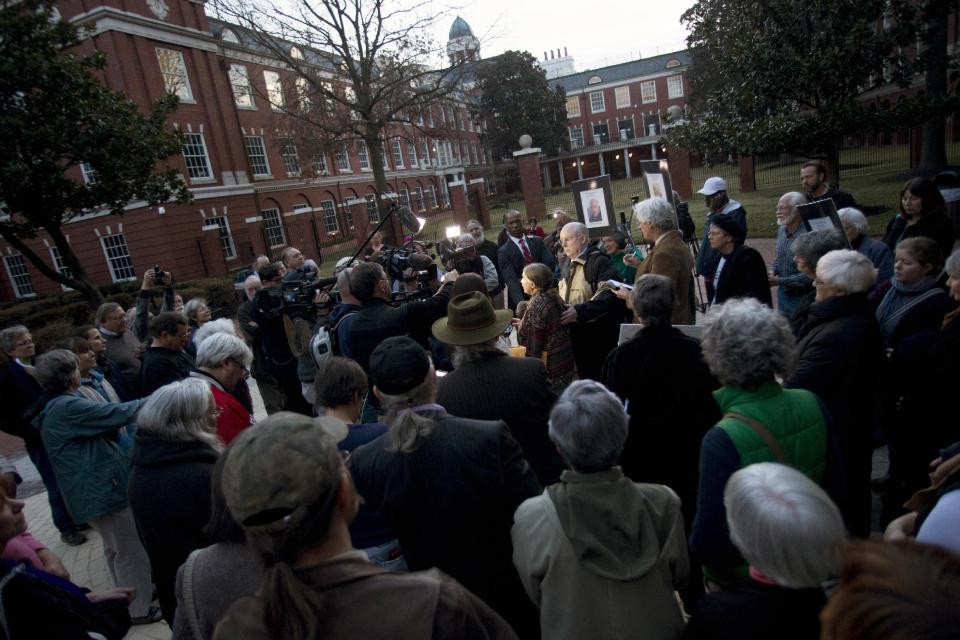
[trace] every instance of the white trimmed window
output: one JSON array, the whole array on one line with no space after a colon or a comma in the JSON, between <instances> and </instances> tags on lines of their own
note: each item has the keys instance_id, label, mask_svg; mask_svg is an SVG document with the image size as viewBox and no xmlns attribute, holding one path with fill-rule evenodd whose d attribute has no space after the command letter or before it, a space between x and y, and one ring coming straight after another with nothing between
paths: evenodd
<instances>
[{"instance_id":1,"label":"white trimmed window","mask_svg":"<svg viewBox=\"0 0 960 640\"><path fill-rule=\"evenodd\" d=\"M436 126L435 125L433 115L432 108L431 108L427 110L427 123L428 127L432 128Z\"/></svg>"},{"instance_id":2,"label":"white trimmed window","mask_svg":"<svg viewBox=\"0 0 960 640\"><path fill-rule=\"evenodd\" d=\"M376 200L374 194L369 194L365 196L368 218L371 223L379 223L379 213L376 204Z\"/></svg>"},{"instance_id":3,"label":"white trimmed window","mask_svg":"<svg viewBox=\"0 0 960 640\"><path fill-rule=\"evenodd\" d=\"M229 68L229 77L231 84L236 106L240 108L249 109L255 109L254 98L247 68L243 65L231 64Z\"/></svg>"},{"instance_id":4,"label":"white trimmed window","mask_svg":"<svg viewBox=\"0 0 960 640\"><path fill-rule=\"evenodd\" d=\"M398 138L391 140L391 147L394 165L398 169L404 168L404 160L401 142Z\"/></svg>"},{"instance_id":5,"label":"white trimmed window","mask_svg":"<svg viewBox=\"0 0 960 640\"><path fill-rule=\"evenodd\" d=\"M263 73L266 87L268 100L271 104L271 108L275 111L282 111L284 103L282 87L279 74L277 72L265 70Z\"/></svg>"},{"instance_id":6,"label":"white trimmed window","mask_svg":"<svg viewBox=\"0 0 960 640\"><path fill-rule=\"evenodd\" d=\"M621 141L629 140L635 138L634 124L633 124L632 115L631 118L619 120L618 123L618 136Z\"/></svg>"},{"instance_id":7,"label":"white trimmed window","mask_svg":"<svg viewBox=\"0 0 960 640\"><path fill-rule=\"evenodd\" d=\"M605 101L603 91L595 91L590 93L590 98L591 112L596 113L605 111Z\"/></svg>"},{"instance_id":8,"label":"white trimmed window","mask_svg":"<svg viewBox=\"0 0 960 640\"><path fill-rule=\"evenodd\" d=\"M410 208L410 203L409 192L407 188L401 188L399 192L399 200L401 205Z\"/></svg>"},{"instance_id":9,"label":"white trimmed window","mask_svg":"<svg viewBox=\"0 0 960 640\"><path fill-rule=\"evenodd\" d=\"M360 169L363 171L367 171L371 170L368 148L365 141L362 140L357 142L356 146Z\"/></svg>"},{"instance_id":10,"label":"white trimmed window","mask_svg":"<svg viewBox=\"0 0 960 640\"><path fill-rule=\"evenodd\" d=\"M618 87L615 90L616 108L628 108L631 106L630 91L629 85Z\"/></svg>"},{"instance_id":11,"label":"white trimmed window","mask_svg":"<svg viewBox=\"0 0 960 640\"><path fill-rule=\"evenodd\" d=\"M186 165L188 173L188 177L192 180L211 180L213 176L211 167L205 144L203 133L185 133L184 138L183 155Z\"/></svg>"},{"instance_id":12,"label":"white trimmed window","mask_svg":"<svg viewBox=\"0 0 960 640\"><path fill-rule=\"evenodd\" d=\"M476 145L472 143L471 143L470 147L473 161L473 164L479 164L479 157L477 151Z\"/></svg>"},{"instance_id":13,"label":"white trimmed window","mask_svg":"<svg viewBox=\"0 0 960 640\"><path fill-rule=\"evenodd\" d=\"M58 247L54 245L49 248L51 259L55 269L57 272L66 277L73 277L71 272L64 262ZM73 290L65 285L61 285L62 290L67 291Z\"/></svg>"},{"instance_id":14,"label":"white trimmed window","mask_svg":"<svg viewBox=\"0 0 960 640\"><path fill-rule=\"evenodd\" d=\"M446 108L442 106L441 106L439 110L440 120L440 126L443 127L445 126L447 122L446 113Z\"/></svg>"},{"instance_id":15,"label":"white trimmed window","mask_svg":"<svg viewBox=\"0 0 960 640\"><path fill-rule=\"evenodd\" d=\"M301 169L295 143L291 137L282 137L278 139L279 148L284 167L288 177L299 176L301 172Z\"/></svg>"},{"instance_id":16,"label":"white trimmed window","mask_svg":"<svg viewBox=\"0 0 960 640\"><path fill-rule=\"evenodd\" d=\"M336 206L334 200L324 200L320 203L323 214L325 228L328 233L335 233L339 230L336 212Z\"/></svg>"},{"instance_id":17,"label":"white trimmed window","mask_svg":"<svg viewBox=\"0 0 960 640\"><path fill-rule=\"evenodd\" d=\"M123 233L101 237L101 242L113 282L127 281L136 279L136 274L130 256L127 244Z\"/></svg>"},{"instance_id":18,"label":"white trimmed window","mask_svg":"<svg viewBox=\"0 0 960 640\"><path fill-rule=\"evenodd\" d=\"M609 132L609 128L607 124L594 124L592 127L593 144L598 145L610 142Z\"/></svg>"},{"instance_id":19,"label":"white trimmed window","mask_svg":"<svg viewBox=\"0 0 960 640\"><path fill-rule=\"evenodd\" d=\"M419 165L418 156L416 146L412 140L407 143L408 147L408 155L410 162L410 167L416 169Z\"/></svg>"},{"instance_id":20,"label":"white trimmed window","mask_svg":"<svg viewBox=\"0 0 960 640\"><path fill-rule=\"evenodd\" d=\"M426 192L426 200L428 208L432 209L437 207L436 193L433 185L428 185Z\"/></svg>"},{"instance_id":21,"label":"white trimmed window","mask_svg":"<svg viewBox=\"0 0 960 640\"><path fill-rule=\"evenodd\" d=\"M81 162L80 166L82 174L85 184L92 185L96 183L96 173L90 164L85 162Z\"/></svg>"},{"instance_id":22,"label":"white trimmed window","mask_svg":"<svg viewBox=\"0 0 960 640\"><path fill-rule=\"evenodd\" d=\"M382 141L381 145L382 165L385 170L390 170L390 166L389 162L388 153L385 145Z\"/></svg>"},{"instance_id":23,"label":"white trimmed window","mask_svg":"<svg viewBox=\"0 0 960 640\"><path fill-rule=\"evenodd\" d=\"M284 231L280 219L279 210L276 208L261 210L262 221L268 244L272 248L283 246L286 244Z\"/></svg>"},{"instance_id":24,"label":"white trimmed window","mask_svg":"<svg viewBox=\"0 0 960 640\"><path fill-rule=\"evenodd\" d=\"M182 52L163 48L157 47L156 52L160 69L166 92L177 95L183 102L194 102L193 96Z\"/></svg>"},{"instance_id":25,"label":"white trimmed window","mask_svg":"<svg viewBox=\"0 0 960 640\"><path fill-rule=\"evenodd\" d=\"M424 195L422 187L418 186L416 189L416 201L415 203L417 212L421 212L424 211Z\"/></svg>"},{"instance_id":26,"label":"white trimmed window","mask_svg":"<svg viewBox=\"0 0 960 640\"><path fill-rule=\"evenodd\" d=\"M656 102L656 88L655 81L647 81L641 83L641 100L643 104L646 104Z\"/></svg>"},{"instance_id":27,"label":"white trimmed window","mask_svg":"<svg viewBox=\"0 0 960 640\"><path fill-rule=\"evenodd\" d=\"M566 98L566 109L568 117L580 117L580 109L579 96L572 96Z\"/></svg>"},{"instance_id":28,"label":"white trimmed window","mask_svg":"<svg viewBox=\"0 0 960 640\"><path fill-rule=\"evenodd\" d=\"M680 98L684 96L682 76L680 75L676 75L667 77L667 82L668 98L671 99Z\"/></svg>"},{"instance_id":29,"label":"white trimmed window","mask_svg":"<svg viewBox=\"0 0 960 640\"><path fill-rule=\"evenodd\" d=\"M314 171L317 175L322 175L326 172L328 172L328 167L325 155L322 153L317 153L313 158L312 163Z\"/></svg>"},{"instance_id":30,"label":"white trimmed window","mask_svg":"<svg viewBox=\"0 0 960 640\"><path fill-rule=\"evenodd\" d=\"M35 296L31 278L24 259L20 253L12 255L4 256L4 260L7 272L16 297L17 299Z\"/></svg>"},{"instance_id":31,"label":"white trimmed window","mask_svg":"<svg viewBox=\"0 0 960 640\"><path fill-rule=\"evenodd\" d=\"M455 165L461 164L461 156L459 143L451 143L452 151L452 158Z\"/></svg>"},{"instance_id":32,"label":"white trimmed window","mask_svg":"<svg viewBox=\"0 0 960 640\"><path fill-rule=\"evenodd\" d=\"M226 216L215 216L204 219L205 225L217 225L220 229L219 242L225 258L229 260L237 258L235 243L231 233L228 220Z\"/></svg>"},{"instance_id":33,"label":"white trimmed window","mask_svg":"<svg viewBox=\"0 0 960 640\"><path fill-rule=\"evenodd\" d=\"M424 138L421 142L422 157L424 161L425 166L428 167L431 165L431 155L429 146L429 142Z\"/></svg>"},{"instance_id":34,"label":"white trimmed window","mask_svg":"<svg viewBox=\"0 0 960 640\"><path fill-rule=\"evenodd\" d=\"M463 164L468 165L470 164L469 150L465 142L461 142L460 145L461 152L461 156Z\"/></svg>"},{"instance_id":35,"label":"white trimmed window","mask_svg":"<svg viewBox=\"0 0 960 640\"><path fill-rule=\"evenodd\" d=\"M244 142L247 155L251 168L254 177L271 177L270 169L264 141L262 136L244 136Z\"/></svg>"},{"instance_id":36,"label":"white trimmed window","mask_svg":"<svg viewBox=\"0 0 960 640\"><path fill-rule=\"evenodd\" d=\"M583 128L581 124L576 126L569 127L570 149L578 149L584 146Z\"/></svg>"},{"instance_id":37,"label":"white trimmed window","mask_svg":"<svg viewBox=\"0 0 960 640\"><path fill-rule=\"evenodd\" d=\"M337 158L338 170L341 172L352 172L349 160L349 156L346 149L340 149L337 153Z\"/></svg>"}]
</instances>

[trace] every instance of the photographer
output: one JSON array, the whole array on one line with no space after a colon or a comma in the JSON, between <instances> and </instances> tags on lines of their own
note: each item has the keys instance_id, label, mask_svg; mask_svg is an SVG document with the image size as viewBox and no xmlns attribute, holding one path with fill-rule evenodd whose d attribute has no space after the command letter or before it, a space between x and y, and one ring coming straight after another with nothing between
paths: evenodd
<instances>
[{"instance_id":1,"label":"photographer","mask_svg":"<svg viewBox=\"0 0 960 640\"><path fill-rule=\"evenodd\" d=\"M483 277L487 289L487 293L492 295L500 285L498 275L493 262L486 256L479 253L476 247L476 242L473 236L468 233L460 236L452 253L445 262L446 270L456 270L459 274L474 273Z\"/></svg>"},{"instance_id":2,"label":"photographer","mask_svg":"<svg viewBox=\"0 0 960 640\"><path fill-rule=\"evenodd\" d=\"M283 294L282 284L283 278L281 264L274 263L264 267L259 271L263 287L254 297L252 320L259 329L259 349L256 356L262 370L275 379L280 390L284 397L284 409L310 416L313 412L312 408L302 395L297 370L297 359L291 351L282 312Z\"/></svg>"},{"instance_id":3,"label":"photographer","mask_svg":"<svg viewBox=\"0 0 960 640\"><path fill-rule=\"evenodd\" d=\"M389 305L392 299L389 279L382 266L374 261L356 265L350 275L350 289L362 306L352 323L348 333L349 351L365 371L369 373L369 359L374 349L387 337L409 335L423 345L427 346L432 323L446 314L452 283L458 276L458 271L448 271L435 294L427 299L410 301L395 307Z\"/></svg>"},{"instance_id":4,"label":"photographer","mask_svg":"<svg viewBox=\"0 0 960 640\"><path fill-rule=\"evenodd\" d=\"M151 291L154 286L164 286L161 312L175 311L175 295L172 285L172 275L156 266L144 273L137 299L135 321L132 330L135 336L142 342L146 342L149 337L148 331L151 314L149 308L152 295Z\"/></svg>"}]
</instances>

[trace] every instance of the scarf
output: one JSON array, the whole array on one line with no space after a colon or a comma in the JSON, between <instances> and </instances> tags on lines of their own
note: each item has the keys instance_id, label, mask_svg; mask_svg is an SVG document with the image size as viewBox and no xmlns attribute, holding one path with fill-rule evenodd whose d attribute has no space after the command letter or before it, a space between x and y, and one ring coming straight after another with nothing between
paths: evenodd
<instances>
[{"instance_id":1,"label":"scarf","mask_svg":"<svg viewBox=\"0 0 960 640\"><path fill-rule=\"evenodd\" d=\"M911 309L925 300L936 295L941 291L937 286L934 278L928 277L916 283L912 284L902 283L895 278L891 280L891 287L881 302L876 312L876 317L885 341L889 339L894 333L898 325Z\"/></svg>"}]
</instances>

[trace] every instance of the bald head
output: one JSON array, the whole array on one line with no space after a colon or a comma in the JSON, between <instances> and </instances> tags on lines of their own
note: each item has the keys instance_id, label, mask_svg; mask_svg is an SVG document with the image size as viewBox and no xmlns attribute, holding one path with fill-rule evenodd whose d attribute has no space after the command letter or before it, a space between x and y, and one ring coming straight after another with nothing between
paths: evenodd
<instances>
[{"instance_id":1,"label":"bald head","mask_svg":"<svg viewBox=\"0 0 960 640\"><path fill-rule=\"evenodd\" d=\"M588 242L588 235L587 228L583 223L577 222L571 222L563 226L560 233L559 239L564 252L568 258L573 259L579 256L587 246Z\"/></svg>"}]
</instances>

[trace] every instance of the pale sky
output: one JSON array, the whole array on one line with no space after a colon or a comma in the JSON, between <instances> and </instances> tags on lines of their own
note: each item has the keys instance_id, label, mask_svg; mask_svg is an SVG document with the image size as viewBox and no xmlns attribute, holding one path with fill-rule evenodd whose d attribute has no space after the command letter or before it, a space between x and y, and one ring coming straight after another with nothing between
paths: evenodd
<instances>
[{"instance_id":1,"label":"pale sky","mask_svg":"<svg viewBox=\"0 0 960 640\"><path fill-rule=\"evenodd\" d=\"M481 57L491 57L509 49L528 51L541 61L545 51L565 48L574 59L577 72L679 50L685 48L686 30L680 20L681 14L694 4L694 0L630 2L607 0L459 0L459 2L431 3L437 11L444 6L449 7L449 17L441 19L434 33L435 41L445 47L450 26L457 15L465 19L481 42Z\"/></svg>"}]
</instances>

